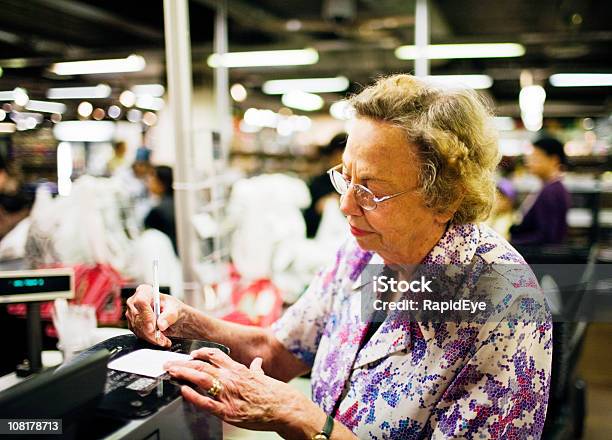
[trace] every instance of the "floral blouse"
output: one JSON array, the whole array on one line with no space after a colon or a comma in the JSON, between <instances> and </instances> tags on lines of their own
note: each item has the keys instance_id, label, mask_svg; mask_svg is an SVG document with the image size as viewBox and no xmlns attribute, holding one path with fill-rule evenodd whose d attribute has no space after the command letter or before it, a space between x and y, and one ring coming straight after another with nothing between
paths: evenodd
<instances>
[{"instance_id":1,"label":"floral blouse","mask_svg":"<svg viewBox=\"0 0 612 440\"><path fill-rule=\"evenodd\" d=\"M360 275L368 263L383 262L379 255L361 250L352 239L340 249L334 265L318 275L305 293L273 326L274 334L288 350L311 367L312 398L323 410L348 427L361 439L416 439L420 438L513 439L539 438L543 428L548 398L552 347L552 322L536 279L519 254L502 238L485 225L466 224L451 226L425 259L423 265L458 265L469 268L469 276L457 277L457 289L485 286L499 318L478 323L468 321L433 323L394 319L389 315L366 342L368 323L361 319L361 295L354 293L360 282ZM487 270L495 265L506 267L524 266L520 276L510 276L502 271Z\"/></svg>"}]
</instances>

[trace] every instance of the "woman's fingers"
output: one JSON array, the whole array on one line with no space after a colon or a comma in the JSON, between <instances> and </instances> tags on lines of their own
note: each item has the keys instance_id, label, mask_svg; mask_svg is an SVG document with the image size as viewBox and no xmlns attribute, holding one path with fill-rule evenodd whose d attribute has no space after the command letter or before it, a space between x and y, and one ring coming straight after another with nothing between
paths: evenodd
<instances>
[{"instance_id":1,"label":"woman's fingers","mask_svg":"<svg viewBox=\"0 0 612 440\"><path fill-rule=\"evenodd\" d=\"M153 307L153 295L151 286L143 284L138 287L134 295L127 300L127 308L126 315L129 327L137 336L151 343L167 347L172 345L171 341L161 332L159 339L155 339L156 327L156 319ZM163 321L157 323L159 330L164 331L177 320L179 311L178 303L174 301L169 301L162 297L166 301L163 301L166 310L166 314L160 314L160 321L163 315Z\"/></svg>"},{"instance_id":2,"label":"woman's fingers","mask_svg":"<svg viewBox=\"0 0 612 440\"><path fill-rule=\"evenodd\" d=\"M236 365L241 365L232 360L229 356L222 351L216 348L202 348L195 351L191 352L191 356L193 359L197 359L209 362L219 367L231 369Z\"/></svg>"},{"instance_id":3,"label":"woman's fingers","mask_svg":"<svg viewBox=\"0 0 612 440\"><path fill-rule=\"evenodd\" d=\"M180 303L176 299L171 297L167 295L161 295L161 312L159 317L157 321L158 327L161 331L165 331L177 321L179 316Z\"/></svg>"},{"instance_id":4,"label":"woman's fingers","mask_svg":"<svg viewBox=\"0 0 612 440\"><path fill-rule=\"evenodd\" d=\"M182 366L172 366L167 370L173 378L187 381L192 383L198 387L203 390L208 390L212 387L213 383L213 376L209 374L195 369L190 367Z\"/></svg>"},{"instance_id":5,"label":"woman's fingers","mask_svg":"<svg viewBox=\"0 0 612 440\"><path fill-rule=\"evenodd\" d=\"M224 411L223 403L206 396L202 395L192 388L184 384L181 388L182 396L188 401L194 404L204 410L208 411L221 418L225 417L224 416Z\"/></svg>"},{"instance_id":6,"label":"woman's fingers","mask_svg":"<svg viewBox=\"0 0 612 440\"><path fill-rule=\"evenodd\" d=\"M258 373L264 374L264 372L262 368L263 359L261 357L258 357L254 358L249 367L251 371Z\"/></svg>"},{"instance_id":7,"label":"woman's fingers","mask_svg":"<svg viewBox=\"0 0 612 440\"><path fill-rule=\"evenodd\" d=\"M208 363L203 362L198 360L178 360L176 361L170 361L164 364L164 369L168 370L174 367L182 367L195 369L195 370L209 374L215 378L218 373L218 369L214 366Z\"/></svg>"}]
</instances>

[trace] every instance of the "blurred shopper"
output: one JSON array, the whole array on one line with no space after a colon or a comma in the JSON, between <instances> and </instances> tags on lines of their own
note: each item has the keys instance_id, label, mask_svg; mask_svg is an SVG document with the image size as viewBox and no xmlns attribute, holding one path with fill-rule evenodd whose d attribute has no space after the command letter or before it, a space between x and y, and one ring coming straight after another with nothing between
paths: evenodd
<instances>
[{"instance_id":1,"label":"blurred shopper","mask_svg":"<svg viewBox=\"0 0 612 440\"><path fill-rule=\"evenodd\" d=\"M22 183L17 173L0 155L0 240L4 238L9 232L24 220L28 216L34 201L34 195L35 189L28 185Z\"/></svg>"},{"instance_id":2,"label":"blurred shopper","mask_svg":"<svg viewBox=\"0 0 612 440\"><path fill-rule=\"evenodd\" d=\"M175 219L173 185L173 173L172 168L165 166L155 166L148 180L148 186L150 194L155 197L158 201L157 205L151 209L144 221L145 228L149 228L156 229L166 234L172 242L175 252L177 252Z\"/></svg>"},{"instance_id":3,"label":"blurred shopper","mask_svg":"<svg viewBox=\"0 0 612 440\"><path fill-rule=\"evenodd\" d=\"M566 163L566 157L562 143L556 139L548 137L543 137L533 143L533 152L527 158L527 166L530 172L543 181L543 188L536 194L531 195L526 198L520 209L523 217L521 223L511 227L511 242L516 245L531 245L560 244L565 240L567 232L567 223L566 218L570 205L570 195L561 181L563 168Z\"/></svg>"},{"instance_id":4,"label":"blurred shopper","mask_svg":"<svg viewBox=\"0 0 612 440\"><path fill-rule=\"evenodd\" d=\"M120 169L127 166L127 160L126 156L127 150L127 144L123 141L119 141L113 146L114 154L112 158L108 161L106 169L106 175L113 175Z\"/></svg>"},{"instance_id":5,"label":"blurred shopper","mask_svg":"<svg viewBox=\"0 0 612 440\"><path fill-rule=\"evenodd\" d=\"M505 178L501 178L497 183L496 188L496 195L491 214L487 222L489 226L507 240L510 238L510 229L514 222L514 206L516 199L517 192L511 181Z\"/></svg>"},{"instance_id":6,"label":"blurred shopper","mask_svg":"<svg viewBox=\"0 0 612 440\"><path fill-rule=\"evenodd\" d=\"M321 149L321 153L324 172L312 179L309 185L309 189L311 196L311 204L304 212L304 218L306 222L307 232L307 237L312 239L316 235L322 216L324 210L325 202L329 196L337 197L337 193L331 183L328 175L325 171L338 163L342 162L342 154L346 145L347 133L339 133L332 138L328 145Z\"/></svg>"}]
</instances>

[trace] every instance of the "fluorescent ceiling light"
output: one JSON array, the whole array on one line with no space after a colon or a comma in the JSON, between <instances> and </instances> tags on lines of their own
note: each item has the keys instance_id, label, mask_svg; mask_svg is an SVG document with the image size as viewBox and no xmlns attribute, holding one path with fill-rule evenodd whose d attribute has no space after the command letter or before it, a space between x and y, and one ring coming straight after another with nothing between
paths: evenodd
<instances>
[{"instance_id":1,"label":"fluorescent ceiling light","mask_svg":"<svg viewBox=\"0 0 612 440\"><path fill-rule=\"evenodd\" d=\"M313 64L317 63L319 58L318 53L315 49L307 48L308 49L294 50L260 51L226 53L222 55L217 54L213 54L208 57L207 62L210 67L249 67L272 66L305 65Z\"/></svg>"},{"instance_id":2,"label":"fluorescent ceiling light","mask_svg":"<svg viewBox=\"0 0 612 440\"><path fill-rule=\"evenodd\" d=\"M160 97L164 95L165 89L163 85L159 84L146 84L144 85L136 85L131 88L131 91L137 96L142 96L146 95L156 97Z\"/></svg>"},{"instance_id":3,"label":"fluorescent ceiling light","mask_svg":"<svg viewBox=\"0 0 612 440\"><path fill-rule=\"evenodd\" d=\"M262 89L264 93L272 95L277 94L283 94L295 90L306 92L315 93L338 92L346 90L349 86L349 81L344 75L332 78L321 78L299 79L271 80L264 83Z\"/></svg>"},{"instance_id":4,"label":"fluorescent ceiling light","mask_svg":"<svg viewBox=\"0 0 612 440\"><path fill-rule=\"evenodd\" d=\"M146 65L145 59L141 56L137 55L131 55L126 58L118 59L109 59L85 61L65 62L57 63L53 64L50 70L58 75L69 75L92 74L131 72L142 71Z\"/></svg>"},{"instance_id":5,"label":"fluorescent ceiling light","mask_svg":"<svg viewBox=\"0 0 612 440\"><path fill-rule=\"evenodd\" d=\"M38 123L42 123L44 119L43 115L39 113L24 112L12 111L10 114L10 118L15 122L22 121L28 119L33 119Z\"/></svg>"},{"instance_id":6,"label":"fluorescent ceiling light","mask_svg":"<svg viewBox=\"0 0 612 440\"><path fill-rule=\"evenodd\" d=\"M10 91L0 91L0 101L15 101L16 105L22 106L26 105L29 100L29 98L25 89L18 87Z\"/></svg>"},{"instance_id":7,"label":"fluorescent ceiling light","mask_svg":"<svg viewBox=\"0 0 612 440\"><path fill-rule=\"evenodd\" d=\"M282 95L281 100L284 106L306 111L315 111L321 109L324 104L324 100L319 96L315 94L294 90Z\"/></svg>"},{"instance_id":8,"label":"fluorescent ceiling light","mask_svg":"<svg viewBox=\"0 0 612 440\"><path fill-rule=\"evenodd\" d=\"M493 79L487 75L432 75L425 77L427 81L435 85L439 85L444 87L455 88L487 89L491 87L493 83Z\"/></svg>"},{"instance_id":9,"label":"fluorescent ceiling light","mask_svg":"<svg viewBox=\"0 0 612 440\"><path fill-rule=\"evenodd\" d=\"M246 89L242 84L236 83L237 84L233 84L230 88L230 94L233 100L237 102L242 102L247 99L248 93Z\"/></svg>"},{"instance_id":10,"label":"fluorescent ceiling light","mask_svg":"<svg viewBox=\"0 0 612 440\"><path fill-rule=\"evenodd\" d=\"M75 142L108 142L112 140L115 130L115 123L110 121L67 121L58 123L54 126L53 133L56 139L60 141Z\"/></svg>"},{"instance_id":11,"label":"fluorescent ceiling light","mask_svg":"<svg viewBox=\"0 0 612 440\"><path fill-rule=\"evenodd\" d=\"M143 109L159 111L163 108L165 103L163 99L146 95L144 96L137 97L135 106Z\"/></svg>"},{"instance_id":12,"label":"fluorescent ceiling light","mask_svg":"<svg viewBox=\"0 0 612 440\"><path fill-rule=\"evenodd\" d=\"M112 91L111 87L105 84L101 84L91 87L79 87L57 88L50 88L47 92L47 98L52 99L85 99L106 98L110 96Z\"/></svg>"},{"instance_id":13,"label":"fluorescent ceiling light","mask_svg":"<svg viewBox=\"0 0 612 440\"><path fill-rule=\"evenodd\" d=\"M513 43L483 43L481 44L449 44L429 45L422 54L417 47L413 45L401 46L395 50L395 56L400 59L409 60L415 60L419 55L426 56L430 59L446 59L469 58L488 58L519 57L525 54L525 48L521 44Z\"/></svg>"},{"instance_id":14,"label":"fluorescent ceiling light","mask_svg":"<svg viewBox=\"0 0 612 440\"><path fill-rule=\"evenodd\" d=\"M0 91L0 101L13 101L14 97L14 91L10 90L12 91Z\"/></svg>"},{"instance_id":15,"label":"fluorescent ceiling light","mask_svg":"<svg viewBox=\"0 0 612 440\"><path fill-rule=\"evenodd\" d=\"M48 113L56 113L61 114L66 111L66 105L62 103L44 101L30 100L25 108L28 110L41 112Z\"/></svg>"},{"instance_id":16,"label":"fluorescent ceiling light","mask_svg":"<svg viewBox=\"0 0 612 440\"><path fill-rule=\"evenodd\" d=\"M600 86L612 86L612 74L579 73L562 73L560 74L555 74L550 76L549 80L552 85L558 87L577 87Z\"/></svg>"}]
</instances>

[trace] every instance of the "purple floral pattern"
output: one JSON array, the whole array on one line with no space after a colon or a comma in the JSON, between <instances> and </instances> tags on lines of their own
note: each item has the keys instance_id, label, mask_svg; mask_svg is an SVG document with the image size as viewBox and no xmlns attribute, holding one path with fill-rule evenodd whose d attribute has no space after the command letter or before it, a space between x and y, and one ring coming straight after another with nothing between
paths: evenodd
<instances>
[{"instance_id":1,"label":"purple floral pattern","mask_svg":"<svg viewBox=\"0 0 612 440\"><path fill-rule=\"evenodd\" d=\"M366 264L382 261L378 255L361 250L353 240L343 246L333 267L317 276L308 290L272 328L276 336L293 354L312 367L312 398L322 409L352 430L361 439L480 438L527 439L540 438L547 407L552 347L552 324L537 281L530 271L525 271L525 261L506 241L484 225L466 224L451 227L424 260L423 265L470 265L479 269L456 279L458 289L484 286L494 300L493 313L500 318L482 323L469 322L432 324L396 319L390 314L366 343L361 344L369 325L361 319L360 306L361 296L354 291ZM516 276L511 269L493 276L478 276L493 264L521 265L524 269Z\"/></svg>"}]
</instances>

